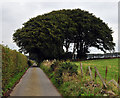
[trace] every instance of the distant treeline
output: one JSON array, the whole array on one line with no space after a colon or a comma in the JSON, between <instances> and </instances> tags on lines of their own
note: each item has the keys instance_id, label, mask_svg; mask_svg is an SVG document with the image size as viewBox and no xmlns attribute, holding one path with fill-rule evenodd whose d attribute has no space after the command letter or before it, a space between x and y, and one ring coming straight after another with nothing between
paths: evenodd
<instances>
[{"instance_id":1,"label":"distant treeline","mask_svg":"<svg viewBox=\"0 0 120 98\"><path fill-rule=\"evenodd\" d=\"M1 48L2 46L2 90L3 94L7 92L12 87L14 83L12 83L17 81L12 79L15 78L15 79L17 78L16 75L20 74L18 73L23 73L23 71L27 70L28 66L28 61L27 57L20 53L15 50L12 50L5 46L0 45Z\"/></svg>"},{"instance_id":2,"label":"distant treeline","mask_svg":"<svg viewBox=\"0 0 120 98\"><path fill-rule=\"evenodd\" d=\"M87 59L102 58L115 58L120 57L120 52L114 52L116 53L111 53L99 54L87 54Z\"/></svg>"},{"instance_id":3,"label":"distant treeline","mask_svg":"<svg viewBox=\"0 0 120 98\"><path fill-rule=\"evenodd\" d=\"M99 54L87 54L87 59L95 59L108 58L116 58L120 57L120 52L114 52L116 53L111 53ZM76 59L77 55L75 53L73 59L76 60L77 58Z\"/></svg>"}]
</instances>

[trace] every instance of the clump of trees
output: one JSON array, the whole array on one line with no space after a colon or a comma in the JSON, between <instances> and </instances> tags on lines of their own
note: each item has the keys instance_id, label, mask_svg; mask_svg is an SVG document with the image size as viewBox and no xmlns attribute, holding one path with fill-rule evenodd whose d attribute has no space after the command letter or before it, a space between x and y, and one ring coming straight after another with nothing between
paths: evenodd
<instances>
[{"instance_id":1,"label":"clump of trees","mask_svg":"<svg viewBox=\"0 0 120 98\"><path fill-rule=\"evenodd\" d=\"M62 9L64 10L53 11L49 13L43 15L39 15L36 17L32 18L28 21L24 23L22 28L16 30L14 34L13 35L13 39L20 48L20 51L27 53L29 53L31 58L35 59L36 61L40 61L46 59L62 59L66 57L66 55L69 55L69 57L73 57L74 53L77 52L77 58L82 59L87 57L86 53L89 53L89 48L91 47L95 47L99 49L104 52L106 52L106 50L113 51L114 49L115 43L113 43L113 39L112 35L113 31L108 26L105 22L91 13L88 13L90 12L79 9ZM71 53L68 51L72 42L73 44L73 52ZM64 51L63 47L67 48L66 49L66 51Z\"/></svg>"}]
</instances>

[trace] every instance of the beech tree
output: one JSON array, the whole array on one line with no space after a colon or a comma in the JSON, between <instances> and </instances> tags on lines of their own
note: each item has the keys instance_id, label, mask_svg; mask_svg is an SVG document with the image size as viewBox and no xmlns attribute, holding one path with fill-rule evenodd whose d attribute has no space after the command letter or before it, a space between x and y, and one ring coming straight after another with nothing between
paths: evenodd
<instances>
[{"instance_id":1,"label":"beech tree","mask_svg":"<svg viewBox=\"0 0 120 98\"><path fill-rule=\"evenodd\" d=\"M99 49L104 52L108 51L106 50L113 51L114 49L115 43L113 43L113 39L112 34L113 32L104 21L92 14L87 11L86 11L79 9L71 9L73 10L67 9L62 9L64 10L53 11L49 13L32 18L30 20L23 24L23 27L15 31L15 33L13 35L13 39L20 48L20 51L22 51L26 53L29 53L31 57L39 61L46 59L63 59L66 52L66 54L68 53L69 55L69 51L70 43L73 43L74 47L73 48L73 55L76 51L77 53L77 58L81 59L85 59L86 57L86 53L88 53L90 47L95 47ZM66 49L66 51L63 50L63 45Z\"/></svg>"}]
</instances>

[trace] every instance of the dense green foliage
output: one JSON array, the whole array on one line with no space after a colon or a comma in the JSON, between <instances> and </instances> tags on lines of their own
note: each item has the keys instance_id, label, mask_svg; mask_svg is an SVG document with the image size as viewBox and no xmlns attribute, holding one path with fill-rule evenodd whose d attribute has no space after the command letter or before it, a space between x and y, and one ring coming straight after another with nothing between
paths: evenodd
<instances>
[{"instance_id":1,"label":"dense green foliage","mask_svg":"<svg viewBox=\"0 0 120 98\"><path fill-rule=\"evenodd\" d=\"M64 10L66 9L63 10L53 11L49 13L32 18L30 20L23 24L23 27L17 30L16 31L13 36L13 38L17 45L21 48L20 51L22 51L26 53L29 53L31 58L37 60L38 62L45 59L63 59L69 55L69 56L71 59L76 51L77 53L77 58L86 58L86 53L90 52L89 51L89 47L95 47L105 52L107 50L111 51L114 50L114 45L112 35L113 31L108 27L106 23L105 23L99 18L98 18L92 14L87 11L81 10L82 9ZM73 43L74 47L73 48L73 52L71 53L70 54L68 50L69 48L71 43ZM63 45L66 49L66 51L63 50Z\"/></svg>"},{"instance_id":2,"label":"dense green foliage","mask_svg":"<svg viewBox=\"0 0 120 98\"><path fill-rule=\"evenodd\" d=\"M54 73L48 77L55 79L54 80L55 82L57 87L59 87L62 83L63 85L63 75L67 73L68 74L71 76L71 75L76 74L77 76L78 71L77 73L78 67L77 65L76 67L76 65L69 62L65 62L65 63L57 61L53 63L49 69L46 68L48 67L41 66L41 67L47 74L52 73Z\"/></svg>"},{"instance_id":3,"label":"dense green foliage","mask_svg":"<svg viewBox=\"0 0 120 98\"><path fill-rule=\"evenodd\" d=\"M16 81L18 81L26 70L27 70L28 66L27 61L27 57L20 53L15 50L12 50L4 46L2 46L2 86L3 94L7 92L12 87Z\"/></svg>"},{"instance_id":4,"label":"dense green foliage","mask_svg":"<svg viewBox=\"0 0 120 98\"><path fill-rule=\"evenodd\" d=\"M42 65L41 67L51 80L54 85L56 86L60 93L64 96L105 96L103 95L111 96L111 94L106 92L111 91L115 93L115 96L118 96L119 92L117 86L116 87L113 83L109 83L108 84L109 80L114 79L117 81L118 69L118 59L107 59L105 60L93 60L81 61L83 65L83 78L81 75L80 66L80 62L64 62L58 61L53 63L50 67L48 66L44 66L44 63L40 64ZM105 81L105 67L103 69L102 67L107 65L108 65L108 74L105 82L106 82L108 88L106 89L104 89L102 82L98 76L98 74L95 80L94 76L94 70L93 66L96 66ZM70 75L69 70L70 67L65 68L69 65L76 69L77 67L78 68L77 73L78 74L74 74ZM92 71L92 74L94 79L93 83L91 80L88 69L88 66L90 66ZM61 74L58 74L62 72L62 76ZM61 71L58 73L56 72ZM59 81L56 80L58 79ZM101 67L99 66L103 66ZM65 70L66 69L68 70Z\"/></svg>"}]
</instances>

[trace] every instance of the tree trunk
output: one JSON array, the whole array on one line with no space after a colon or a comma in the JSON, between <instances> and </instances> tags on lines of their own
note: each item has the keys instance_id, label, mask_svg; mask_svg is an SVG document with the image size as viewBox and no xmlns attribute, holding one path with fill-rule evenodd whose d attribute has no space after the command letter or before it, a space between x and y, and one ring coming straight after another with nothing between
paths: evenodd
<instances>
[{"instance_id":1,"label":"tree trunk","mask_svg":"<svg viewBox=\"0 0 120 98\"><path fill-rule=\"evenodd\" d=\"M75 57L74 57L77 45L75 42L74 45L72 56L72 59L75 59Z\"/></svg>"},{"instance_id":2,"label":"tree trunk","mask_svg":"<svg viewBox=\"0 0 120 98\"><path fill-rule=\"evenodd\" d=\"M86 53L87 53L85 46L85 44L84 46L82 41L78 43L77 44L77 58L80 59L86 59L87 57Z\"/></svg>"}]
</instances>

